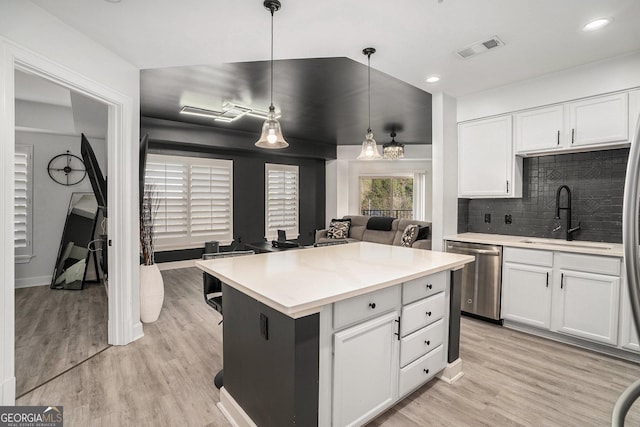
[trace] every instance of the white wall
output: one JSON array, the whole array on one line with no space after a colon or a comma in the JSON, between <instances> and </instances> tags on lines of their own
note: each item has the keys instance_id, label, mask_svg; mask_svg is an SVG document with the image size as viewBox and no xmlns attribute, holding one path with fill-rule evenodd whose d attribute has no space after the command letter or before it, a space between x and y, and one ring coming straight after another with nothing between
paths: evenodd
<instances>
[{"instance_id":1,"label":"white wall","mask_svg":"<svg viewBox=\"0 0 640 427\"><path fill-rule=\"evenodd\" d=\"M600 61L545 75L537 78L511 84L462 97L457 99L457 118L458 122L567 101L600 94L632 88L640 86L640 51L631 54Z\"/></svg>"},{"instance_id":2,"label":"white wall","mask_svg":"<svg viewBox=\"0 0 640 427\"><path fill-rule=\"evenodd\" d=\"M327 198L327 213L326 218L327 224L332 219L359 212L359 176L370 174L413 174L419 172L426 173L425 203L426 221L431 221L431 145L405 145L405 159L393 161L389 160L355 160L362 150L360 145L337 146L337 159L327 162L326 174L327 178L326 186Z\"/></svg>"},{"instance_id":3,"label":"white wall","mask_svg":"<svg viewBox=\"0 0 640 427\"><path fill-rule=\"evenodd\" d=\"M71 194L75 192L93 192L88 177L78 184L71 186L64 186L53 181L49 176L47 170L47 166L52 157L69 151L80 158L80 137L17 131L16 136L16 144L31 145L33 150L33 258L27 263L19 263L15 265L15 282L16 288L50 284L53 270L56 260ZM106 143L104 139L95 139L91 138L90 142L98 160L99 165L103 173L107 170L106 157Z\"/></svg>"},{"instance_id":4,"label":"white wall","mask_svg":"<svg viewBox=\"0 0 640 427\"><path fill-rule=\"evenodd\" d=\"M457 146L456 99L443 93L432 94L433 161L433 203L432 250L443 251L443 238L457 232L457 186L458 176L457 159L458 155Z\"/></svg>"},{"instance_id":5,"label":"white wall","mask_svg":"<svg viewBox=\"0 0 640 427\"><path fill-rule=\"evenodd\" d=\"M109 190L110 209L109 233L113 241L109 258L117 264L110 270L109 307L109 343L124 344L142 336L142 328L139 319L138 259L137 192L137 173L139 130L139 69L28 1L0 0L0 109L0 237L0 366L0 404L13 405L15 401L14 354L14 283L15 275L13 250L13 155L15 144L14 123L14 70L17 64L60 81L109 104L109 132L107 138L110 183Z\"/></svg>"}]
</instances>

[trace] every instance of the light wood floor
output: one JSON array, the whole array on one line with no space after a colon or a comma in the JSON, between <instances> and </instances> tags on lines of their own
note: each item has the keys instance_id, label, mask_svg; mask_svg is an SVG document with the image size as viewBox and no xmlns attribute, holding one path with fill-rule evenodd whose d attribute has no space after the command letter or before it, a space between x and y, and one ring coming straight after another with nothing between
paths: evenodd
<instances>
[{"instance_id":1,"label":"light wood floor","mask_svg":"<svg viewBox=\"0 0 640 427\"><path fill-rule=\"evenodd\" d=\"M107 332L108 304L105 289L101 284L87 283L82 291L53 290L46 286L15 289L15 349L16 395L19 396L70 368L107 347Z\"/></svg>"},{"instance_id":2,"label":"light wood floor","mask_svg":"<svg viewBox=\"0 0 640 427\"><path fill-rule=\"evenodd\" d=\"M640 376L640 366L467 318L463 318L461 347L465 376L453 385L433 381L372 422L371 426L573 426L608 426L613 403L625 387ZM163 271L166 295L162 314L157 322L145 326L145 337L125 347L111 347L93 358L20 399L18 405L64 405L65 425L72 426L152 426L229 426L215 405L220 395L212 383L213 376L221 366L221 326L216 325L221 317L203 302L201 292L201 275L198 269ZM640 425L640 409L635 405L627 425Z\"/></svg>"}]
</instances>

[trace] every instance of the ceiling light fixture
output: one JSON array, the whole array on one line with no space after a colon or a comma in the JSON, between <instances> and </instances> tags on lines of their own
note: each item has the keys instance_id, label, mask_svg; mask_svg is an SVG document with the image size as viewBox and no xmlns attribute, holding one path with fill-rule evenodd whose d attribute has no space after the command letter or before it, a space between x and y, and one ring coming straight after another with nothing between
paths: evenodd
<instances>
[{"instance_id":1,"label":"ceiling light fixture","mask_svg":"<svg viewBox=\"0 0 640 427\"><path fill-rule=\"evenodd\" d=\"M181 114L205 117L214 119L216 121L228 123L232 122L245 116L249 116L259 118L264 120L268 118L268 112L263 110L258 110L238 104L229 102L225 102L221 111L213 110L190 106L183 106L180 112ZM276 116L277 119L280 116Z\"/></svg>"},{"instance_id":2,"label":"ceiling light fixture","mask_svg":"<svg viewBox=\"0 0 640 427\"><path fill-rule=\"evenodd\" d=\"M392 139L390 143L383 144L383 156L385 159L394 160L400 159L404 157L404 144L399 143L395 141L396 132L392 131L390 135Z\"/></svg>"},{"instance_id":3,"label":"ceiling light fixture","mask_svg":"<svg viewBox=\"0 0 640 427\"><path fill-rule=\"evenodd\" d=\"M606 26L612 22L612 18L600 18L593 20L583 26L582 30L586 32L594 31L602 28Z\"/></svg>"},{"instance_id":4,"label":"ceiling light fixture","mask_svg":"<svg viewBox=\"0 0 640 427\"><path fill-rule=\"evenodd\" d=\"M282 134L281 126L276 117L275 108L273 104L273 20L274 12L279 10L282 7L280 1L276 0L265 0L263 4L265 8L269 10L271 14L271 56L270 65L271 87L271 101L267 118L263 124L262 131L260 138L255 144L256 147L271 149L276 149L285 148L289 146Z\"/></svg>"},{"instance_id":5,"label":"ceiling light fixture","mask_svg":"<svg viewBox=\"0 0 640 427\"><path fill-rule=\"evenodd\" d=\"M382 157L378 151L376 143L371 128L371 73L370 58L372 54L376 52L375 48L370 47L363 49L363 54L367 56L368 60L368 127L365 138L362 144L362 149L360 154L357 159L373 160L374 159L381 159Z\"/></svg>"},{"instance_id":6,"label":"ceiling light fixture","mask_svg":"<svg viewBox=\"0 0 640 427\"><path fill-rule=\"evenodd\" d=\"M440 77L434 75L434 76L427 77L426 80L427 83L435 83L439 81L440 81Z\"/></svg>"}]
</instances>

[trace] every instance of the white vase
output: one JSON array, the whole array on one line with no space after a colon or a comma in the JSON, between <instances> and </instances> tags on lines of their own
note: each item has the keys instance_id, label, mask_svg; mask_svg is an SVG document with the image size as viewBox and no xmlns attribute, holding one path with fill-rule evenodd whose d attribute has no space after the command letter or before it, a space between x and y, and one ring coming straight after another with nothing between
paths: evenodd
<instances>
[{"instance_id":1,"label":"white vase","mask_svg":"<svg viewBox=\"0 0 640 427\"><path fill-rule=\"evenodd\" d=\"M164 286L162 276L158 267L155 263L151 265L140 265L140 318L143 323L151 323L158 319L163 304L164 296Z\"/></svg>"}]
</instances>

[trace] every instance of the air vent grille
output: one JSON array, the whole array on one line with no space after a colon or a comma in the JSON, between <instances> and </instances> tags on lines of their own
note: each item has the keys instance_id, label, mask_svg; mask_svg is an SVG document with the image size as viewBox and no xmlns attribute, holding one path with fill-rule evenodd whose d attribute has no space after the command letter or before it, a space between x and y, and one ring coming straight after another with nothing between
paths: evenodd
<instances>
[{"instance_id":1,"label":"air vent grille","mask_svg":"<svg viewBox=\"0 0 640 427\"><path fill-rule=\"evenodd\" d=\"M495 36L487 40L476 42L471 45L461 49L457 50L456 53L461 59L466 59L488 51L497 47L504 46L504 42Z\"/></svg>"}]
</instances>

